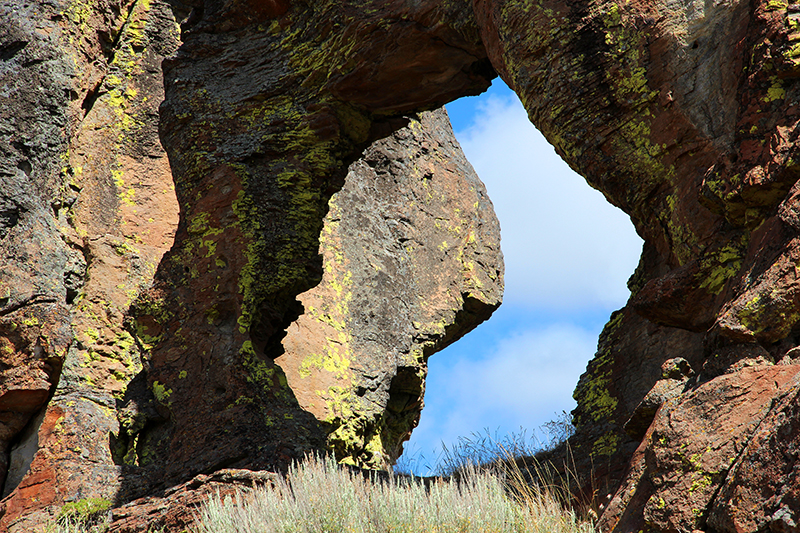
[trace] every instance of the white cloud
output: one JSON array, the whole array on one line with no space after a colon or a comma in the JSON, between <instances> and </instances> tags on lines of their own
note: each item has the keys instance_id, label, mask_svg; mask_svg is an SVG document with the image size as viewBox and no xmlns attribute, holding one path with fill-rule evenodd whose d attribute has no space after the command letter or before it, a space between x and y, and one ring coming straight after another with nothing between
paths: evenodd
<instances>
[{"instance_id":1,"label":"white cloud","mask_svg":"<svg viewBox=\"0 0 800 533\"><path fill-rule=\"evenodd\" d=\"M635 269L641 249L641 242L627 216L607 202L601 193L590 188L582 178L571 170L531 124L518 98L512 93L510 97L490 96L480 103L472 126L456 134L466 155L487 187L502 226L502 246L506 263L506 302L561 309L577 309L598 306L621 307L628 297L626 282Z\"/></svg>"},{"instance_id":2,"label":"white cloud","mask_svg":"<svg viewBox=\"0 0 800 533\"><path fill-rule=\"evenodd\" d=\"M487 429L493 434L498 430L501 438L524 427L529 434L554 418L557 413L575 408L572 391L596 347L597 333L568 323L562 323L519 331L499 340L495 347L478 359L461 357L454 360L447 357L448 351L433 355L429 362L431 366L425 407L419 425L406 449L413 455L417 449L430 456L432 448L443 442L450 446L462 437Z\"/></svg>"},{"instance_id":3,"label":"white cloud","mask_svg":"<svg viewBox=\"0 0 800 533\"><path fill-rule=\"evenodd\" d=\"M421 453L426 457L416 467L433 466L442 441L451 447L459 439L487 429L501 438L524 427L528 434L575 406L571 393L595 351L601 319L586 327L580 316L608 316L613 309L623 306L629 294L625 283L636 267L642 244L626 215L614 207L563 162L530 122L515 94L501 90L479 98L472 126L456 134L467 156L486 185L502 227L502 246L506 264L506 291L503 305L491 320L494 325L476 331L430 359L425 405L420 422L406 448L406 462ZM463 123L471 108L462 104L459 119Z\"/></svg>"}]
</instances>

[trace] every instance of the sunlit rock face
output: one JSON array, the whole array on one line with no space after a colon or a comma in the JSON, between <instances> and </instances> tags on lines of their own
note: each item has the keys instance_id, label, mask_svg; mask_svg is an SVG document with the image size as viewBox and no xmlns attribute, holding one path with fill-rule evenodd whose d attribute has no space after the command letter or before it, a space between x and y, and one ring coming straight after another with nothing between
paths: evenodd
<instances>
[{"instance_id":1,"label":"sunlit rock face","mask_svg":"<svg viewBox=\"0 0 800 533\"><path fill-rule=\"evenodd\" d=\"M800 518L793 474L797 466L798 414L794 407L799 345L797 144L798 88L797 6L778 0L744 2L380 1L196 0L0 1L0 243L0 438L3 487L0 528L27 532L54 514L63 502L89 497L126 501L226 467L276 469L308 451L332 449L343 461L375 467L393 458L421 409L426 357L489 315L499 301L502 269L493 217L484 193L453 143L443 116L424 113L458 97L483 91L497 73L519 94L532 120L569 164L629 215L645 244L628 306L613 316L575 393L577 432L571 443L584 494L597 495L603 529L616 531L791 530Z\"/></svg>"},{"instance_id":2,"label":"sunlit rock face","mask_svg":"<svg viewBox=\"0 0 800 533\"><path fill-rule=\"evenodd\" d=\"M502 264L499 226L484 187L461 152L444 109L411 117L409 125L369 147L359 161L351 165L342 190L332 197L320 240L324 274L319 285L298 297L305 311L287 331L283 344L286 352L274 361L282 368L301 406L316 416L329 429L328 446L345 462L382 468L394 462L418 420L422 406L428 356L450 344L488 317L500 302L502 291Z\"/></svg>"},{"instance_id":3,"label":"sunlit rock face","mask_svg":"<svg viewBox=\"0 0 800 533\"><path fill-rule=\"evenodd\" d=\"M15 523L17 531L34 531L51 515L40 510L85 497L113 498L120 485L121 466L114 461L114 437L121 430L116 408L129 382L142 368L141 353L124 320L128 307L140 291L151 284L159 259L171 244L179 214L169 164L158 137L158 107L164 96L160 62L178 48L179 33L170 8L165 3L108 0L96 2L0 2L0 214L0 450L0 478L3 482L0 531Z\"/></svg>"}]
</instances>

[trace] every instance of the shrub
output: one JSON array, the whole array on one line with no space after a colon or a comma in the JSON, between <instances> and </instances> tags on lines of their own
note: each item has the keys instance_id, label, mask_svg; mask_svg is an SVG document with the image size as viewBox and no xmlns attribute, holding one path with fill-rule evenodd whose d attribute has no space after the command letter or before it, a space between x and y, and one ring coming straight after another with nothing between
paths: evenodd
<instances>
[{"instance_id":1,"label":"shrub","mask_svg":"<svg viewBox=\"0 0 800 533\"><path fill-rule=\"evenodd\" d=\"M197 529L199 533L379 533L396 532L400 533L435 532L439 533L506 532L590 533L594 531L591 524L579 521L574 513L564 509L548 489L523 483L523 478L506 477L499 471L484 471L468 466L462 469L459 476L449 479L424 480L417 478L368 474L341 467L329 458L308 457L303 463L293 466L287 477L271 487L225 497L215 496L200 510Z\"/></svg>"},{"instance_id":2,"label":"shrub","mask_svg":"<svg viewBox=\"0 0 800 533\"><path fill-rule=\"evenodd\" d=\"M516 432L500 437L496 432L493 436L488 427L482 432L475 432L467 437L459 437L455 445L449 447L442 442L442 450L432 462L422 453L406 450L398 459L392 470L397 473L410 475L421 472L429 472L441 476L450 476L465 465L490 465L500 461L510 461L537 457L551 452L566 444L568 439L573 435L575 430L570 412L565 411L556 414L554 419L530 434L523 428Z\"/></svg>"},{"instance_id":3,"label":"shrub","mask_svg":"<svg viewBox=\"0 0 800 533\"><path fill-rule=\"evenodd\" d=\"M105 530L105 520L107 512L113 504L110 501L100 498L89 498L67 503L61 509L54 525L47 529L56 533L88 533L101 532Z\"/></svg>"}]
</instances>

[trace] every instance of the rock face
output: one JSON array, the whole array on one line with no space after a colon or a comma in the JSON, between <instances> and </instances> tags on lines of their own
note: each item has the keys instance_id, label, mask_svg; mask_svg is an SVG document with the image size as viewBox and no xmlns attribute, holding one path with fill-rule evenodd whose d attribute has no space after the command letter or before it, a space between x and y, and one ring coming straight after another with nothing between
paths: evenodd
<instances>
[{"instance_id":1,"label":"rock face","mask_svg":"<svg viewBox=\"0 0 800 533\"><path fill-rule=\"evenodd\" d=\"M149 286L162 253L170 246L178 216L169 163L158 139L158 106L163 97L160 61L178 47L178 33L170 10L163 4L127 1L79 2L18 2L0 2L0 73L3 89L0 116L0 174L3 216L0 316L0 405L3 413L0 423L0 477L5 480L0 514L20 521L19 531L30 531L42 522L37 510L69 500L90 497L114 497L120 473L109 438L120 431L115 405L141 364L136 342L123 323L126 310L141 288Z\"/></svg>"},{"instance_id":2,"label":"rock face","mask_svg":"<svg viewBox=\"0 0 800 533\"><path fill-rule=\"evenodd\" d=\"M640 265L629 284L633 295L627 307L613 317L600 339L599 351L575 390L577 434L573 444L579 458L592 456L598 475L586 492L598 491L600 505L613 496L601 520L604 529L618 531L736 531L788 527L800 511L788 488L785 499L770 492L789 486L777 478L749 476L748 498L735 477L748 469L743 451L752 435L777 431L777 419L790 443L793 413L779 399L790 393L783 388L800 370L791 351L798 343L797 230L793 214L796 201L798 94L795 5L778 2L727 2L710 5L603 1L571 3L478 0L474 3L479 27L493 66L522 99L531 118L568 163L628 214L645 243ZM677 379L664 374L663 364L679 356L689 363ZM776 468L789 475L797 461L791 452L776 459ZM711 396L728 399L724 409L713 410ZM771 372L777 377L759 389L758 378ZM727 416L727 408L743 414L741 421ZM772 370L779 360L788 365Z\"/></svg>"},{"instance_id":3,"label":"rock face","mask_svg":"<svg viewBox=\"0 0 800 533\"><path fill-rule=\"evenodd\" d=\"M274 469L310 449L332 448L343 461L374 467L392 459L419 414L427 356L485 318L499 301L501 267L494 224L483 193L445 132L443 116L417 114L486 88L496 72L519 94L532 120L569 164L629 215L645 244L627 307L614 314L576 391L574 453L586 496L595 495L603 529L618 531L793 531L800 522L797 475L800 303L797 266L800 259L797 124L800 113L798 6L778 0L714 3L481 0L468 1L142 0L0 2L0 185L0 445L10 453L0 461L5 480L0 527L28 531L66 501L95 496L125 501L228 467Z\"/></svg>"},{"instance_id":4,"label":"rock face","mask_svg":"<svg viewBox=\"0 0 800 533\"><path fill-rule=\"evenodd\" d=\"M165 255L156 274L154 287L135 302L131 312L148 359L147 388L155 394L158 417L127 432L127 443L136 443L136 461L145 478L172 484L190 475L226 467L276 468L312 449L323 448L326 436L317 418L302 408L275 359L282 354L285 330L304 310L295 297L318 284L323 273L318 240L331 195L342 186L348 167L370 142L405 124L402 115L424 107L435 107L459 94L481 92L492 77L470 15L432 2L390 4L378 1L363 5L318 2L253 10L248 3L197 3L183 25L181 50L163 64L166 96L161 108L161 137L171 162L181 214L174 246Z\"/></svg>"},{"instance_id":5,"label":"rock face","mask_svg":"<svg viewBox=\"0 0 800 533\"><path fill-rule=\"evenodd\" d=\"M278 475L270 472L230 469L222 469L210 475L201 474L186 482L171 488L160 496L148 496L130 502L111 511L109 533L135 533L145 531L185 531L194 524L197 516L197 508L214 495L229 496L248 492L253 489L272 485L277 480Z\"/></svg>"},{"instance_id":6,"label":"rock face","mask_svg":"<svg viewBox=\"0 0 800 533\"><path fill-rule=\"evenodd\" d=\"M300 407L318 420L327 437L327 446L345 462L383 469L392 462L418 420L421 409L427 358L488 317L499 303L502 277L502 259L499 249L499 227L483 187L453 137L446 113L442 109L411 118L408 126L371 145L360 160L351 165L343 189L333 196L323 227L320 249L325 267L320 285L298 296L306 311L289 327L283 342L285 352L275 359L275 372L282 372ZM129 532L164 526L179 531L195 518L191 508L216 491L262 483L270 477L255 478L249 473L223 470L210 477L202 475L159 496L134 501L114 511L111 531Z\"/></svg>"},{"instance_id":7,"label":"rock face","mask_svg":"<svg viewBox=\"0 0 800 533\"><path fill-rule=\"evenodd\" d=\"M500 301L502 281L499 229L482 186L457 146L444 113L410 113L486 87L493 73L484 60L475 28L431 3L398 23L405 37L379 43L340 33L354 13L332 16L333 3L314 12L275 6L229 17L215 10L140 0L96 3L74 2L2 3L2 139L2 359L0 389L3 500L0 506L0 530L31 531L44 525L65 502L97 497L122 502L229 465L274 469L310 450L334 449L343 460L364 465L384 465L396 455L419 417L428 356L487 318ZM332 324L343 350L330 377L330 353L299 345L283 353L283 332L304 309L294 296L318 283L323 272L318 240L329 197L342 186L348 167L368 145L370 157L352 165L353 184L336 203L349 207L327 226L322 249L331 270L319 291L302 296L310 311L295 327L306 330L305 339L326 342ZM358 42L361 59L347 68L300 51L320 20L336 22L329 42L352 55ZM395 83L404 101L358 90L365 76L376 84ZM324 381L331 408L315 409L316 391L293 380ZM387 31L382 7L361 22L365 33ZM347 203L365 200L368 180L385 195L359 211ZM382 54L397 70L374 73L373 54ZM339 307L311 306L314 299L340 297ZM386 256L375 255L369 245L381 236ZM229 76L220 76L216 61L229 62ZM176 55L182 18L185 49ZM339 76L318 77L321 64ZM228 44L250 42L234 52Z\"/></svg>"},{"instance_id":8,"label":"rock face","mask_svg":"<svg viewBox=\"0 0 800 533\"><path fill-rule=\"evenodd\" d=\"M464 157L454 137L445 111L425 112L390 137L374 143L350 169L342 190L332 197L321 240L324 269L321 284L298 297L306 312L289 328L283 343L286 352L276 359L300 405L328 426L328 447L347 462L375 467L391 465L420 417L429 355L448 345L488 317L500 302L502 284L502 259L499 246L499 227L483 186Z\"/></svg>"},{"instance_id":9,"label":"rock face","mask_svg":"<svg viewBox=\"0 0 800 533\"><path fill-rule=\"evenodd\" d=\"M615 527L620 531L690 531L711 527L716 531L781 531L792 522L797 509L796 476L792 474L796 460L797 432L786 426L787 406L796 398L800 377L796 366L775 365L744 369L707 382L666 403L651 425L645 438L633 457L628 475L603 516L604 529ZM776 433L789 440L768 453L757 441L754 447L767 453L756 459L751 448L756 432L777 437ZM776 456L782 447L787 451L786 459ZM775 461L766 472L760 469L767 467L766 461ZM777 400L779 404L773 412L770 404ZM782 421L764 420L776 416Z\"/></svg>"}]
</instances>

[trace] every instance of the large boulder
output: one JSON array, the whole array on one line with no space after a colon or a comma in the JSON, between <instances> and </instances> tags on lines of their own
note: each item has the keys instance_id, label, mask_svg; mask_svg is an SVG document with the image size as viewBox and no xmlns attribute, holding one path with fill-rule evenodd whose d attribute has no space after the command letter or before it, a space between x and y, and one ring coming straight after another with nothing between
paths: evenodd
<instances>
[{"instance_id":1,"label":"large boulder","mask_svg":"<svg viewBox=\"0 0 800 533\"><path fill-rule=\"evenodd\" d=\"M484 188L456 142L444 109L412 117L408 126L369 147L361 159L351 166L342 190L332 197L322 234L323 275L321 284L298 297L306 311L289 328L283 343L285 352L274 361L282 368L300 405L325 424L329 448L343 461L356 465L385 468L394 462L418 420L422 407L428 356L450 344L488 317L501 301L503 268L499 226Z\"/></svg>"},{"instance_id":2,"label":"large boulder","mask_svg":"<svg viewBox=\"0 0 800 533\"><path fill-rule=\"evenodd\" d=\"M600 524L602 530L659 532L705 530L710 526L716 531L789 531L798 510L795 467L797 463L797 429L796 408L791 405L797 396L800 368L796 365L775 365L747 368L715 378L664 404L633 457L628 475L609 504Z\"/></svg>"}]
</instances>

